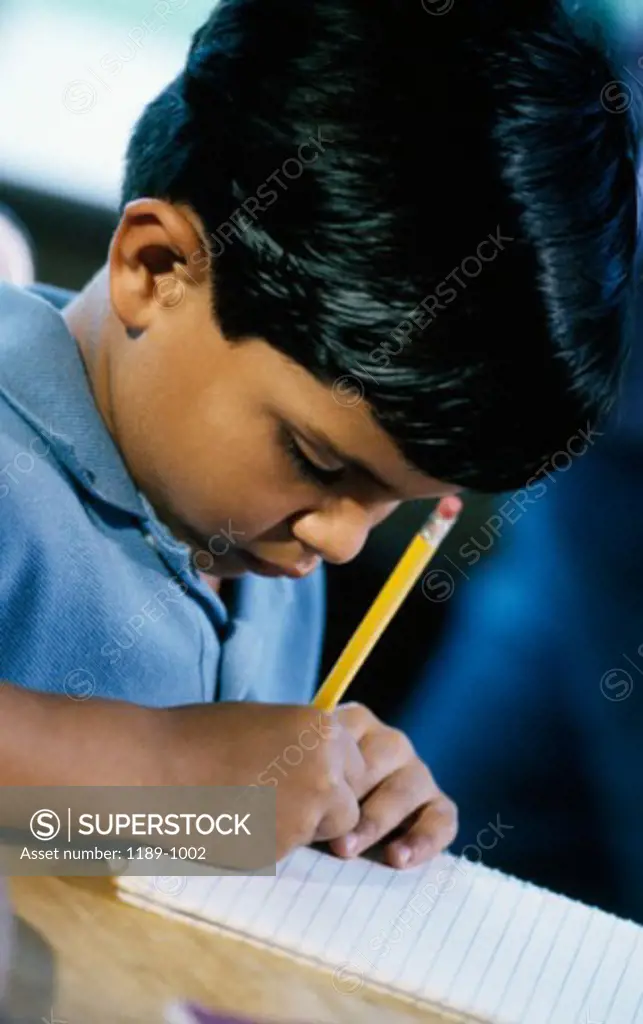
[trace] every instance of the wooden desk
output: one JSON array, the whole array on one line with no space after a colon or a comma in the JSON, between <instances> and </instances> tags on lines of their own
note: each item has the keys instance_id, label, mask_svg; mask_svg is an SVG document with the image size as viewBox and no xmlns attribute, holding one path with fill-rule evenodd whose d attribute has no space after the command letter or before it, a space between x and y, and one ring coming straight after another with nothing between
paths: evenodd
<instances>
[{"instance_id":1,"label":"wooden desk","mask_svg":"<svg viewBox=\"0 0 643 1024\"><path fill-rule=\"evenodd\" d=\"M177 997L195 999L218 1010L314 1024L405 1024L440 1024L439 1018L364 989L350 996L336 991L330 976L286 961L280 957L122 904L107 880L92 878L66 879L37 877L11 879L11 894L15 915L40 934L53 952L56 986L51 1005L46 1012L51 1024L162 1024L164 1006ZM29 986L39 983L32 967L33 978L26 979ZM46 1019L38 1012L36 1023Z\"/></svg>"}]
</instances>

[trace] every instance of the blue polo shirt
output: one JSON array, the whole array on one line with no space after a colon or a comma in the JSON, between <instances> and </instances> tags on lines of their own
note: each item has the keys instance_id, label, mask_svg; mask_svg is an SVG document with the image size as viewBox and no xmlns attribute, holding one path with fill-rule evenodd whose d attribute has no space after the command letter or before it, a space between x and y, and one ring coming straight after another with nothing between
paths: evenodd
<instances>
[{"instance_id":1,"label":"blue polo shirt","mask_svg":"<svg viewBox=\"0 0 643 1024\"><path fill-rule=\"evenodd\" d=\"M110 698L157 708L215 701L308 702L317 686L324 617L324 568L302 580L270 579L249 575L237 581L229 610L192 567L187 547L172 537L136 487L96 407L80 353L59 311L44 298L5 284L0 285L0 678L33 690L67 694L71 699Z\"/></svg>"}]
</instances>

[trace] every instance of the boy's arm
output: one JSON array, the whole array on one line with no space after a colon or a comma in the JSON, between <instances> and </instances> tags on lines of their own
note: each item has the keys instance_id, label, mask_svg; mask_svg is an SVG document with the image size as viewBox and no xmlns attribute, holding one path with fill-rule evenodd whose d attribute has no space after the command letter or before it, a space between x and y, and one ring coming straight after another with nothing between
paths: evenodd
<instances>
[{"instance_id":1,"label":"boy's arm","mask_svg":"<svg viewBox=\"0 0 643 1024\"><path fill-rule=\"evenodd\" d=\"M121 702L102 700L72 701L67 696L37 693L3 682L0 686L0 786L121 785L168 785L168 759L163 733L168 712L143 708Z\"/></svg>"}]
</instances>

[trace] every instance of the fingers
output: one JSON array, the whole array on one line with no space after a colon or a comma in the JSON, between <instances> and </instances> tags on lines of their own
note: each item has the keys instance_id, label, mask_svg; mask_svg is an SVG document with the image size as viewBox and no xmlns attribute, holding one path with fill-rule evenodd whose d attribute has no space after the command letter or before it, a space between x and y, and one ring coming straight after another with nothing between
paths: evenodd
<instances>
[{"instance_id":1,"label":"fingers","mask_svg":"<svg viewBox=\"0 0 643 1024\"><path fill-rule=\"evenodd\" d=\"M387 779L403 769L420 763L410 741L402 731L381 726L364 734L359 747L364 760L363 788L359 795L360 801Z\"/></svg>"},{"instance_id":2,"label":"fingers","mask_svg":"<svg viewBox=\"0 0 643 1024\"><path fill-rule=\"evenodd\" d=\"M385 859L397 868L413 866L436 856L452 843L457 833L457 810L453 802L440 790L427 766L418 758L408 737L400 731L386 726L365 706L348 702L336 710L337 720L359 746L363 763L361 767L354 755L345 776L360 804L359 820L349 833L337 833L330 846L337 856L356 857L389 837L383 851Z\"/></svg>"},{"instance_id":3,"label":"fingers","mask_svg":"<svg viewBox=\"0 0 643 1024\"><path fill-rule=\"evenodd\" d=\"M402 837L387 844L384 850L385 859L393 868L413 867L437 856L452 844L458 832L458 819L456 805L442 793L439 799L420 810L406 826Z\"/></svg>"},{"instance_id":4,"label":"fingers","mask_svg":"<svg viewBox=\"0 0 643 1024\"><path fill-rule=\"evenodd\" d=\"M367 706L354 702L347 702L338 706L334 712L337 719L343 727L347 729L359 744L366 733L375 729L382 728L382 723Z\"/></svg>"},{"instance_id":5,"label":"fingers","mask_svg":"<svg viewBox=\"0 0 643 1024\"><path fill-rule=\"evenodd\" d=\"M369 709L357 704L341 705L339 712L342 725L358 744L365 764L361 787L356 790L359 799L362 799L389 776L416 759L415 751L408 737L401 731L384 725Z\"/></svg>"},{"instance_id":6,"label":"fingers","mask_svg":"<svg viewBox=\"0 0 643 1024\"><path fill-rule=\"evenodd\" d=\"M423 784L424 780L419 779L421 763L415 762L386 777L361 804L359 821L350 835L345 836L338 845L344 848L347 856L357 856L383 839L423 804L428 802L434 794L427 794Z\"/></svg>"},{"instance_id":7,"label":"fingers","mask_svg":"<svg viewBox=\"0 0 643 1024\"><path fill-rule=\"evenodd\" d=\"M403 834L386 845L384 852L389 863L396 867L412 866L436 855L452 842L456 832L456 815L454 805L438 788L427 767L416 759L386 778L370 794L361 804L359 821L352 832L332 842L333 851L340 856L357 856L383 840L403 824Z\"/></svg>"},{"instance_id":8,"label":"fingers","mask_svg":"<svg viewBox=\"0 0 643 1024\"><path fill-rule=\"evenodd\" d=\"M348 730L343 730L343 776L358 801L368 792L368 778L369 774L363 750Z\"/></svg>"}]
</instances>

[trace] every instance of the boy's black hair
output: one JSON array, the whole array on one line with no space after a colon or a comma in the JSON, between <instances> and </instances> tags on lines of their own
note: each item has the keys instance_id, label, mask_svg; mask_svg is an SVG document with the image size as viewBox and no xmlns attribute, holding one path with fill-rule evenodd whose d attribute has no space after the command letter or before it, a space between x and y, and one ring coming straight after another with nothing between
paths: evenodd
<instances>
[{"instance_id":1,"label":"boy's black hair","mask_svg":"<svg viewBox=\"0 0 643 1024\"><path fill-rule=\"evenodd\" d=\"M216 315L226 338L262 337L322 380L336 385L339 404L352 401L349 376L411 463L436 478L491 493L522 485L581 429L602 419L614 403L625 352L624 330L633 271L637 223L636 142L631 111L615 112L614 71L601 46L579 36L555 0L458 0L450 11L435 0L222 0L194 38L185 70L144 112L129 145L122 203L144 195L190 204L204 224L213 258Z\"/></svg>"}]
</instances>

